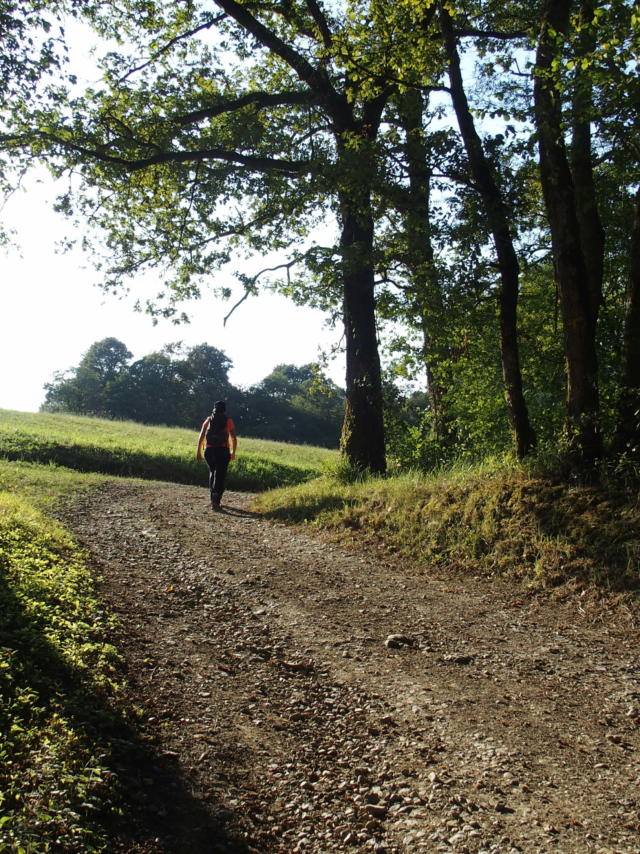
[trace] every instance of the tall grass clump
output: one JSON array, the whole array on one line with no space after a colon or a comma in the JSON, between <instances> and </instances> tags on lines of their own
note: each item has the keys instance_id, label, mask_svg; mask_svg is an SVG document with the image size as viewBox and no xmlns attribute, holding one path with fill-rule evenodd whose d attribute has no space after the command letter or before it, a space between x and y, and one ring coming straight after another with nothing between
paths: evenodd
<instances>
[{"instance_id":1,"label":"tall grass clump","mask_svg":"<svg viewBox=\"0 0 640 854\"><path fill-rule=\"evenodd\" d=\"M114 797L108 730L118 729L118 656L109 641L112 625L99 605L84 557L68 533L31 504L11 493L0 492L0 727L0 851L34 853L54 851L106 851L102 819L113 809Z\"/></svg>"}]
</instances>

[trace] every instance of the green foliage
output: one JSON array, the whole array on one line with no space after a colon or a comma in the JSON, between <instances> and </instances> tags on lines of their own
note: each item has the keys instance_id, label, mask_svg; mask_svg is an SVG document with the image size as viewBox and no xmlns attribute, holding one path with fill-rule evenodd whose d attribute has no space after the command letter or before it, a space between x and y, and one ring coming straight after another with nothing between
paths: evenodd
<instances>
[{"instance_id":1,"label":"green foliage","mask_svg":"<svg viewBox=\"0 0 640 854\"><path fill-rule=\"evenodd\" d=\"M393 465L429 467L461 455L469 458L506 449L510 442L498 345L500 284L489 218L443 88L447 81L447 57L436 2L380 0L340 4L219 2L225 14L218 18L208 3L172 4L128 0L120 4L72 3L68 9L113 43L100 61L103 77L92 89L37 85L64 65L64 40L54 36L58 3L4 4L7 55L1 58L10 93L25 92L30 97L1 99L6 125L0 144L19 167L30 158L44 158L56 174L72 170L77 179L58 207L69 217L101 224L89 237L105 289L117 288L146 267L164 274L165 287L150 311L176 317L180 300L197 297L213 271L242 256L277 254L276 262L256 272L236 271L244 291L254 294L264 281L301 302L320 306L336 317L343 303L346 274L370 264L377 274L376 314L381 327L388 326L391 356L414 381L429 370L428 401L419 421L386 419ZM640 85L636 64L640 31L638 13L632 0L616 0L610 4L575 4L562 30L549 33L550 67L534 66L543 13L555 4L446 3L462 56L467 98L490 169L500 190L520 267L519 339L526 404L540 442L562 443L566 389L563 340L572 330L557 322L549 218L542 193L532 97L534 82L549 79L560 115L556 141L570 151L580 124L588 129L587 179L572 165L576 189L592 190L605 233L603 297L597 332L602 430L610 439L620 406L619 354L629 268L632 197L640 176L637 132ZM204 390L192 374L179 379L194 389L187 406L177 392L174 356L155 353L95 385L96 366L84 366L82 395L69 377L52 384L50 404L55 408L185 424L201 418ZM291 394L276 412L285 418L275 434L268 407L284 388L271 381L232 401L250 432L316 442L328 430L309 394ZM348 203L361 219L375 218L375 245L364 248L316 238L329 211L342 224Z\"/></svg>"},{"instance_id":2,"label":"green foliage","mask_svg":"<svg viewBox=\"0 0 640 854\"><path fill-rule=\"evenodd\" d=\"M233 363L220 350L204 344L185 349L179 344L168 345L160 352L150 354L132 363L132 355L123 343L114 338L106 338L93 344L83 356L78 366L63 374L55 375L54 380L46 386L47 394L43 409L52 412L66 412L116 418L127 418L145 423L195 425L211 407L213 400L220 397L227 397L231 388L227 374Z\"/></svg>"},{"instance_id":3,"label":"green foliage","mask_svg":"<svg viewBox=\"0 0 640 854\"><path fill-rule=\"evenodd\" d=\"M108 641L114 625L99 606L84 556L67 533L26 501L6 492L0 492L0 610L3 615L0 631L0 851L37 852L72 850L96 852L105 850L104 817L116 807L115 775L111 760L110 733L118 725L119 681L117 652Z\"/></svg>"},{"instance_id":4,"label":"green foliage","mask_svg":"<svg viewBox=\"0 0 640 854\"><path fill-rule=\"evenodd\" d=\"M249 435L328 447L337 448L339 439L344 407L344 392L330 380L323 376L317 365L310 364L301 366L283 364L275 367L272 372L259 383L242 394L232 396L237 427Z\"/></svg>"},{"instance_id":5,"label":"green foliage","mask_svg":"<svg viewBox=\"0 0 640 854\"><path fill-rule=\"evenodd\" d=\"M228 373L233 363L222 352L204 343L185 350L180 344L167 345L161 352L150 354L130 364L131 354L123 343L112 337L92 344L77 367L64 374L58 374L48 386L43 411L102 416L108 418L129 419L147 424L163 424L191 427L201 424L216 399L226 399L238 430L241 434L277 440L337 447L344 402L344 392L324 376L317 365L278 365L262 382L247 390L236 388L229 382Z\"/></svg>"}]
</instances>

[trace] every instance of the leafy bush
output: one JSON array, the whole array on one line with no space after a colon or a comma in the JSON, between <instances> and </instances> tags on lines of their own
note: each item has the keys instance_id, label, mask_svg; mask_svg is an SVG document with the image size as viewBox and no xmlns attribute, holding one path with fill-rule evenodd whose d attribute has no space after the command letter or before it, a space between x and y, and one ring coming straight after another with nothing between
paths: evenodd
<instances>
[{"instance_id":1,"label":"leafy bush","mask_svg":"<svg viewBox=\"0 0 640 854\"><path fill-rule=\"evenodd\" d=\"M95 599L92 580L82 554L65 531L20 498L0 492L0 610L4 616L0 625L0 838L0 851L46 852L56 850L93 852L105 850L99 818L109 808L113 797L108 739L104 732L117 724L117 654L108 641L111 625Z\"/></svg>"}]
</instances>

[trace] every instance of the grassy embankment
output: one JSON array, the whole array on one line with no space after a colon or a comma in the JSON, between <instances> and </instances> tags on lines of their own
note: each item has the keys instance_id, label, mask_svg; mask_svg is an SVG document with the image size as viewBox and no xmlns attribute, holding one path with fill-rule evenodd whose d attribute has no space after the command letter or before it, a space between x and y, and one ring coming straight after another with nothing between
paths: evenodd
<instances>
[{"instance_id":1,"label":"grassy embankment","mask_svg":"<svg viewBox=\"0 0 640 854\"><path fill-rule=\"evenodd\" d=\"M640 496L638 490L610 479L602 486L573 486L529 466L497 463L454 467L433 475L411 474L344 484L338 478L326 477L297 486L258 495L257 508L277 518L317 525L334 531L339 538L373 542L392 552L428 566L430 571L443 567L512 578L536 588L564 585L603 592L640 591Z\"/></svg>"},{"instance_id":2,"label":"grassy embankment","mask_svg":"<svg viewBox=\"0 0 640 854\"><path fill-rule=\"evenodd\" d=\"M111 623L96 599L93 579L87 568L85 558L69 534L49 516L45 509L72 493L95 487L100 478L55 468L0 461L0 630L0 852L103 851L101 826L105 813L117 808L113 774L115 739L123 739L127 727L119 707L117 652L110 643Z\"/></svg>"},{"instance_id":3,"label":"grassy embankment","mask_svg":"<svg viewBox=\"0 0 640 854\"><path fill-rule=\"evenodd\" d=\"M71 417L0 411L0 852L39 854L51 851L107 852L110 829L119 824L124 802L139 795L118 772L147 750L135 734L132 711L124 708L118 652L111 643L115 626L100 606L86 558L69 533L51 517L57 506L81 492L98 488L109 473L206 485L206 466L194 463L195 432ZM336 455L329 451L242 439L241 452L232 470L231 487L252 489L299 481L317 474L322 461Z\"/></svg>"}]
</instances>

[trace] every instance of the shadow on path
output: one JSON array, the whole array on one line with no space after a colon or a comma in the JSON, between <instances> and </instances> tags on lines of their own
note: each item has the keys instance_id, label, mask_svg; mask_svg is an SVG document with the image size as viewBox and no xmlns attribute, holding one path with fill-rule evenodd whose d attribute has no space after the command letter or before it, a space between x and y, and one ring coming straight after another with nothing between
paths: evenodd
<instances>
[{"instance_id":1,"label":"shadow on path","mask_svg":"<svg viewBox=\"0 0 640 854\"><path fill-rule=\"evenodd\" d=\"M15 722L36 733L57 716L68 722L81 760L108 769L107 777L89 795L81 776L88 769L72 767L79 780L58 780L48 767L48 776L32 767L30 760L33 750L65 753L68 747L53 740L49 747L27 744L18 756L9 756L0 765L0 789L5 795L1 812L5 820L0 835L13 831L10 848L30 850L54 850L63 854L88 850L64 823L65 809L88 839L105 841L109 852L144 854L246 854L247 844L226 827L215 814L216 803L202 804L191 795L189 783L173 758L160 755L141 735L134 724L88 676L71 666L46 638L46 624L27 612L15 593L5 568L0 565L0 644L3 666L0 690L0 730ZM30 699L18 722L16 712L26 696ZM15 787L16 773L20 774L20 788Z\"/></svg>"}]
</instances>

